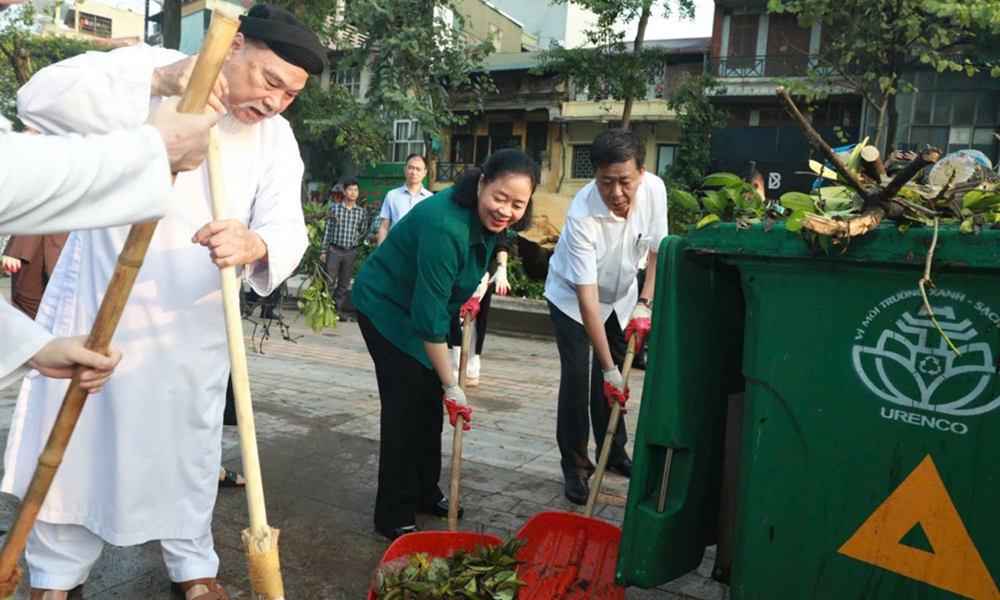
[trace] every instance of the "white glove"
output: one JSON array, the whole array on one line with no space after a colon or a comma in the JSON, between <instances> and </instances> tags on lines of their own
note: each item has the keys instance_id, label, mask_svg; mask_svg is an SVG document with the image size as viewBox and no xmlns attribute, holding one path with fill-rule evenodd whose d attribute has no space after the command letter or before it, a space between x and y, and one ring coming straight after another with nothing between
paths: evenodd
<instances>
[{"instance_id":1,"label":"white glove","mask_svg":"<svg viewBox=\"0 0 1000 600\"><path fill-rule=\"evenodd\" d=\"M487 271L483 276L480 282L472 296L474 298L481 299L485 294L487 290L490 283L489 274Z\"/></svg>"},{"instance_id":2,"label":"white glove","mask_svg":"<svg viewBox=\"0 0 1000 600\"><path fill-rule=\"evenodd\" d=\"M624 387L623 377L617 367L613 367L603 371L604 383L603 390L610 409L615 401L622 405L621 414L626 414L625 404L628 400L629 392L628 388Z\"/></svg>"},{"instance_id":3,"label":"white glove","mask_svg":"<svg viewBox=\"0 0 1000 600\"><path fill-rule=\"evenodd\" d=\"M471 427L472 409L468 405L465 393L457 383L443 386L444 393L443 402L449 415L450 424L454 427L456 426L457 417L460 413L464 418L463 430L469 430Z\"/></svg>"},{"instance_id":4,"label":"white glove","mask_svg":"<svg viewBox=\"0 0 1000 600\"><path fill-rule=\"evenodd\" d=\"M509 284L507 276L506 265L498 265L495 273L489 282L496 284L496 295L505 296L510 291L511 287Z\"/></svg>"}]
</instances>

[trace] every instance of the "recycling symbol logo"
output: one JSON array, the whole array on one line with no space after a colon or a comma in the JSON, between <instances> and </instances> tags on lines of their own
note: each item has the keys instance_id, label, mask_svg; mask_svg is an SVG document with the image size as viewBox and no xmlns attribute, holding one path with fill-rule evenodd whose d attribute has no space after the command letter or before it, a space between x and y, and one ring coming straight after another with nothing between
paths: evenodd
<instances>
[{"instance_id":1,"label":"recycling symbol logo","mask_svg":"<svg viewBox=\"0 0 1000 600\"><path fill-rule=\"evenodd\" d=\"M902 312L891 325L880 330L877 326L867 330L861 341L853 347L853 362L858 375L869 390L882 399L897 405L938 414L964 417L984 414L1000 407L1000 382L991 346L972 320L964 316L964 312L975 314L960 304L954 306L933 307L934 314L943 330L962 355L958 357L940 334L924 308Z\"/></svg>"}]
</instances>

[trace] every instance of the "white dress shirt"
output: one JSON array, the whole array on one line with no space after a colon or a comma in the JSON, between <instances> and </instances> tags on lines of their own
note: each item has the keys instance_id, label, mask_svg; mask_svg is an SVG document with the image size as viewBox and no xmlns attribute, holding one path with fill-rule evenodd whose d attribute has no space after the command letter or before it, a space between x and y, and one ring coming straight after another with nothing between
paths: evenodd
<instances>
[{"instance_id":1,"label":"white dress shirt","mask_svg":"<svg viewBox=\"0 0 1000 600\"><path fill-rule=\"evenodd\" d=\"M637 277L639 263L647 252L656 253L663 238L668 234L666 189L662 180L656 175L646 172L638 189L636 202L626 218L615 216L602 201L595 181L591 182L580 191L571 202L561 236L550 260L544 295L563 313L582 324L576 285L597 284L602 320L606 321L614 310L623 329L638 298Z\"/></svg>"}]
</instances>

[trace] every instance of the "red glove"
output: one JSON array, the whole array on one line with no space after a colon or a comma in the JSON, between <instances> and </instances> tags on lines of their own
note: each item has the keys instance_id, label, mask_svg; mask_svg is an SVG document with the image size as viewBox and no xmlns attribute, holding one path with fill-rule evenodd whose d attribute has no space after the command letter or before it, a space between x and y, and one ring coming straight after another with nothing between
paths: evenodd
<instances>
[{"instance_id":1,"label":"red glove","mask_svg":"<svg viewBox=\"0 0 1000 600\"><path fill-rule=\"evenodd\" d=\"M460 310L459 316L463 321L467 312L471 312L471 319L474 321L480 310L480 299L477 297L473 297L463 304Z\"/></svg>"},{"instance_id":2,"label":"red glove","mask_svg":"<svg viewBox=\"0 0 1000 600\"><path fill-rule=\"evenodd\" d=\"M651 331L651 310L644 305L639 304L633 309L625 334L625 338L626 344L633 334L636 336L636 344L635 348L636 354L642 349L643 338Z\"/></svg>"},{"instance_id":3,"label":"red glove","mask_svg":"<svg viewBox=\"0 0 1000 600\"><path fill-rule=\"evenodd\" d=\"M443 386L444 391L443 402L449 414L450 423L452 427L456 427L457 415L461 414L464 419L464 425L463 430L467 431L471 429L471 420L472 412L471 408L467 403L466 396L457 383L447 386Z\"/></svg>"},{"instance_id":4,"label":"red glove","mask_svg":"<svg viewBox=\"0 0 1000 600\"><path fill-rule=\"evenodd\" d=\"M628 414L625 405L629 396L629 388L625 386L623 392L623 382L621 374L615 366L611 368L603 371L604 379L603 390L610 409L615 401L622 405L621 414Z\"/></svg>"}]
</instances>

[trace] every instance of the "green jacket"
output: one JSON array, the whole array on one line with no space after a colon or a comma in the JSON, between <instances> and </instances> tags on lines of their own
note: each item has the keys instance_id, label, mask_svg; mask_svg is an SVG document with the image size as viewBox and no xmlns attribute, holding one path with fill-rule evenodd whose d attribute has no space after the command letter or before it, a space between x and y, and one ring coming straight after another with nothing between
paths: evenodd
<instances>
[{"instance_id":1,"label":"green jacket","mask_svg":"<svg viewBox=\"0 0 1000 600\"><path fill-rule=\"evenodd\" d=\"M487 269L497 236L483 227L476 208L462 208L452 201L452 189L449 188L417 204L392 230L382 244L372 253L359 270L352 288L352 301L387 340L429 368L433 368L423 346L424 341L443 343L447 340L451 318L456 316L461 305L471 297Z\"/></svg>"}]
</instances>

